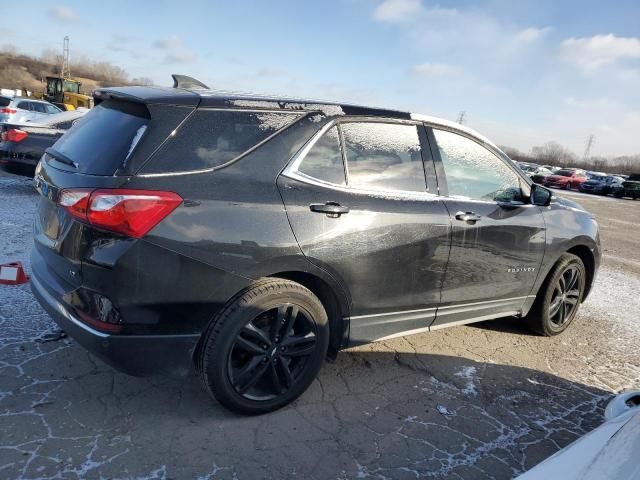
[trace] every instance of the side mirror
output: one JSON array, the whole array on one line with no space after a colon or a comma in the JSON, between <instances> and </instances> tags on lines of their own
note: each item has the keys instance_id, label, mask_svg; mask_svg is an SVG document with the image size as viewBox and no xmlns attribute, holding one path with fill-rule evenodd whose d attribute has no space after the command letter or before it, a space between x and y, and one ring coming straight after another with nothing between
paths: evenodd
<instances>
[{"instance_id":1,"label":"side mirror","mask_svg":"<svg viewBox=\"0 0 640 480\"><path fill-rule=\"evenodd\" d=\"M531 191L530 200L532 204L545 207L549 205L551 201L553 193L548 189L542 186L534 183L531 187Z\"/></svg>"}]
</instances>

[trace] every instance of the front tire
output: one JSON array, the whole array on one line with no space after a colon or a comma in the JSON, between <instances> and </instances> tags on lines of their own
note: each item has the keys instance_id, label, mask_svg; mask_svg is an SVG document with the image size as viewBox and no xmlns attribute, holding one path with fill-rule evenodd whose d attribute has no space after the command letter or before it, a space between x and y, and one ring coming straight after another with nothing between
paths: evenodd
<instances>
[{"instance_id":1,"label":"front tire","mask_svg":"<svg viewBox=\"0 0 640 480\"><path fill-rule=\"evenodd\" d=\"M525 318L529 328L543 336L553 336L562 333L573 322L583 298L586 284L586 271L582 260L573 254L565 253L560 258L550 273L540 289L531 310Z\"/></svg>"},{"instance_id":2,"label":"front tire","mask_svg":"<svg viewBox=\"0 0 640 480\"><path fill-rule=\"evenodd\" d=\"M567 190L571 190L572 186L571 188L571 183L569 182L567 182L565 186L566 191Z\"/></svg>"},{"instance_id":3,"label":"front tire","mask_svg":"<svg viewBox=\"0 0 640 480\"><path fill-rule=\"evenodd\" d=\"M306 390L316 377L327 352L329 340L329 324L326 312L320 300L309 290L300 284L287 280L273 278L258 281L236 295L221 311L211 323L204 335L201 349L197 359L199 373L205 389L222 404L229 409L246 414L261 414L281 408L294 400Z\"/></svg>"}]
</instances>

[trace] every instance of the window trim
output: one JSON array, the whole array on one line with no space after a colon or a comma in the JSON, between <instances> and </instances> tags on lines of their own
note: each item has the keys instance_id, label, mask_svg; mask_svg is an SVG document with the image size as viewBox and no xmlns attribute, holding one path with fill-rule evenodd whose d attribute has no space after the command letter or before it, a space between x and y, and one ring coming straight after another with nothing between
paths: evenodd
<instances>
[{"instance_id":1,"label":"window trim","mask_svg":"<svg viewBox=\"0 0 640 480\"><path fill-rule=\"evenodd\" d=\"M514 206L533 206L526 201L530 196L531 179L522 172L518 171L509 159L504 157L504 154L477 138L463 131L445 125L441 125L428 122L424 122L435 166L441 196L454 200L464 201L496 205L505 204L496 200L483 200L460 196L453 196L449 194L447 178L439 148L438 143L435 137L434 130L440 130L461 136L477 144L494 155L505 166L520 180L520 187L523 199L522 205L514 204Z\"/></svg>"},{"instance_id":2,"label":"window trim","mask_svg":"<svg viewBox=\"0 0 640 480\"><path fill-rule=\"evenodd\" d=\"M329 121L318 130L292 158L281 174L287 177L301 182L339 191L371 195L402 197L409 199L438 198L437 183L429 183L430 177L427 171L427 162L434 163L433 154L429 159L425 159L425 150L429 145L424 145L419 129L424 128L424 122L413 120L409 120L381 117L357 116L344 116L346 117L335 118ZM436 193L432 191L388 190L378 189L368 189L349 185L348 168L343 133L340 127L341 123L383 123L416 126L421 150L425 188L432 188ZM334 126L338 127L345 177L347 184L343 186L312 177L299 171L298 168L309 152L322 136Z\"/></svg>"},{"instance_id":3,"label":"window trim","mask_svg":"<svg viewBox=\"0 0 640 480\"><path fill-rule=\"evenodd\" d=\"M150 163L154 156L164 145L168 138L161 142L158 146L149 156L136 172L135 176L142 178L167 177L189 175L213 172L226 167L240 160L250 154L282 132L294 125L309 113L292 110L280 109L261 109L229 108L202 107L204 108L194 108L178 125L171 134L177 133L197 111L225 111L238 112L287 114L297 116L294 120L277 130L267 137L247 150L241 153L223 164L203 169L177 171L157 173L140 173L146 165Z\"/></svg>"}]
</instances>

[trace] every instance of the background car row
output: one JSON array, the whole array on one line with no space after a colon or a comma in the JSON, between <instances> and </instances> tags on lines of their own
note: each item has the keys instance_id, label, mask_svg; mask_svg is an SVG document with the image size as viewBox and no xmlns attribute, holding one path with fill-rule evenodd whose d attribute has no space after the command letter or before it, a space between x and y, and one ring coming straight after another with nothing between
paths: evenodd
<instances>
[{"instance_id":1,"label":"background car row","mask_svg":"<svg viewBox=\"0 0 640 480\"><path fill-rule=\"evenodd\" d=\"M578 168L563 168L550 165L540 165L522 162L513 162L522 170L536 183L552 188L571 190L577 190L581 192L602 195L611 195L617 198L629 197L633 199L640 198L640 174L624 175L610 175L603 172L586 171Z\"/></svg>"}]
</instances>

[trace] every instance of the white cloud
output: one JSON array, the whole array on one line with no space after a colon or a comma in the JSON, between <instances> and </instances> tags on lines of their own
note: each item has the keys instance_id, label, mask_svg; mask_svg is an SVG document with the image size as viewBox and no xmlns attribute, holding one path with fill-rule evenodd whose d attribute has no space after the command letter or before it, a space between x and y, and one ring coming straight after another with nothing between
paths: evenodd
<instances>
[{"instance_id":1,"label":"white cloud","mask_svg":"<svg viewBox=\"0 0 640 480\"><path fill-rule=\"evenodd\" d=\"M65 6L58 5L51 7L47 10L47 15L53 20L59 23L65 23L65 24L78 22L79 18L75 11L70 8Z\"/></svg>"},{"instance_id":2,"label":"white cloud","mask_svg":"<svg viewBox=\"0 0 640 480\"><path fill-rule=\"evenodd\" d=\"M607 155L633 154L640 152L640 103L636 88L640 81L640 37L619 37L613 34L582 38L557 38L562 32L552 25L519 24L503 16L494 15L491 10L472 5L454 8L444 8L425 0L386 0L374 6L372 21L395 26L398 35L404 37L404 47L421 60L405 67L411 71L403 93L396 94L410 109L454 118L460 110L466 111L471 124L497 142L527 150L532 146L555 140L581 154L585 140L591 133L597 136L596 154ZM585 75L580 75L573 64L585 66ZM594 68L606 65L606 70Z\"/></svg>"},{"instance_id":3,"label":"white cloud","mask_svg":"<svg viewBox=\"0 0 640 480\"><path fill-rule=\"evenodd\" d=\"M197 55L190 49L186 46L182 38L176 35L172 35L157 40L153 44L154 47L162 50L166 50L167 52L164 58L164 63L194 63L197 59Z\"/></svg>"},{"instance_id":4,"label":"white cloud","mask_svg":"<svg viewBox=\"0 0 640 480\"><path fill-rule=\"evenodd\" d=\"M162 49L175 49L182 48L184 45L183 39L176 35L172 35L167 37L161 38L154 42L154 47Z\"/></svg>"},{"instance_id":5,"label":"white cloud","mask_svg":"<svg viewBox=\"0 0 640 480\"><path fill-rule=\"evenodd\" d=\"M552 31L551 27L538 28L534 27L529 27L524 29L523 29L516 33L515 37L519 40L526 43L531 43L536 41L542 38Z\"/></svg>"},{"instance_id":6,"label":"white cloud","mask_svg":"<svg viewBox=\"0 0 640 480\"><path fill-rule=\"evenodd\" d=\"M277 67L263 67L256 72L256 76L261 77L282 77L289 76L289 72L287 70Z\"/></svg>"},{"instance_id":7,"label":"white cloud","mask_svg":"<svg viewBox=\"0 0 640 480\"><path fill-rule=\"evenodd\" d=\"M443 63L434 63L426 62L421 64L416 65L412 68L412 72L417 75L427 77L436 77L443 76L454 75L462 73L463 69L456 65L447 64Z\"/></svg>"},{"instance_id":8,"label":"white cloud","mask_svg":"<svg viewBox=\"0 0 640 480\"><path fill-rule=\"evenodd\" d=\"M415 15L420 13L422 9L421 0L385 0L376 7L373 13L373 18L377 20L395 23L410 19Z\"/></svg>"},{"instance_id":9,"label":"white cloud","mask_svg":"<svg viewBox=\"0 0 640 480\"><path fill-rule=\"evenodd\" d=\"M169 64L174 63L179 63L183 64L194 63L197 59L197 55L193 52L189 50L182 50L169 53L165 57L164 62Z\"/></svg>"},{"instance_id":10,"label":"white cloud","mask_svg":"<svg viewBox=\"0 0 640 480\"><path fill-rule=\"evenodd\" d=\"M619 37L611 33L605 35L601 34L590 37L576 38L572 37L563 41L561 45L561 52L564 57L570 61L586 69L595 69L627 59L640 59L640 37Z\"/></svg>"}]
</instances>

